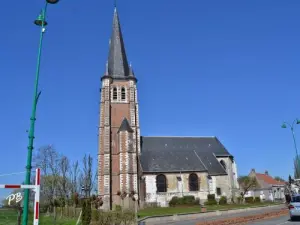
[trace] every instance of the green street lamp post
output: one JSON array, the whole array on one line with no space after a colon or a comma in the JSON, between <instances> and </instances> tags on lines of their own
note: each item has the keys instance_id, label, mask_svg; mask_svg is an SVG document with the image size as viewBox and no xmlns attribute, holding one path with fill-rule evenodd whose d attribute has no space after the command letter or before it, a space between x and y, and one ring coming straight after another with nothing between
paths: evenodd
<instances>
[{"instance_id":1,"label":"green street lamp post","mask_svg":"<svg viewBox=\"0 0 300 225\"><path fill-rule=\"evenodd\" d=\"M289 122L284 122L281 127L284 128L285 128L289 127L291 130L293 138L294 145L296 153L296 157L295 174L296 177L294 178L299 178L300 175L298 169L299 171L300 165L299 159L297 146L294 132L294 126L300 124L300 120L296 119L295 119L292 124L288 123Z\"/></svg>"},{"instance_id":2,"label":"green street lamp post","mask_svg":"<svg viewBox=\"0 0 300 225\"><path fill-rule=\"evenodd\" d=\"M32 108L32 112L30 120L29 138L28 151L27 159L26 172L25 184L29 185L30 184L31 174L32 164L31 166L32 158L32 152L34 148L33 146L34 138L35 125L36 115L36 110L39 97L41 92L38 91L39 76L40 70L40 66L42 49L43 37L45 32L45 28L47 25L46 19L46 15L48 4L55 4L59 2L59 0L46 0L46 2L45 6L38 17L34 22L34 24L35 24L41 28L39 45L37 62L36 75L34 89L34 95ZM22 222L23 225L27 225L28 219L29 196L29 189L25 189L24 194L24 206Z\"/></svg>"}]
</instances>

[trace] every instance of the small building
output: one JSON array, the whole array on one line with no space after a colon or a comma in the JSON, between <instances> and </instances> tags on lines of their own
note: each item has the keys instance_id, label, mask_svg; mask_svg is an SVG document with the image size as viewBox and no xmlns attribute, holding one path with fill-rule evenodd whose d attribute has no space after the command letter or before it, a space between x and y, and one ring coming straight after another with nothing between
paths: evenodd
<instances>
[{"instance_id":1,"label":"small building","mask_svg":"<svg viewBox=\"0 0 300 225\"><path fill-rule=\"evenodd\" d=\"M253 168L248 176L252 177L256 177L258 183L258 187L252 190L249 190L245 195L245 197L249 197L251 196L255 197L259 197L262 199L260 200L269 201L280 201L285 199L285 195L284 192L286 183L282 181L278 181L273 178L273 177L269 175L268 171L265 171L265 173L257 173Z\"/></svg>"}]
</instances>

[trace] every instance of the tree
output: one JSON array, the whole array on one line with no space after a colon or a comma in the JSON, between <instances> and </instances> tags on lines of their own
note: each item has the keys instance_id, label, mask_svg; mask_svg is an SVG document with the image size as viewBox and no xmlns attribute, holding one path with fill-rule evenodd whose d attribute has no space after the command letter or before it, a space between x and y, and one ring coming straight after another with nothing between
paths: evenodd
<instances>
[{"instance_id":1,"label":"tree","mask_svg":"<svg viewBox=\"0 0 300 225\"><path fill-rule=\"evenodd\" d=\"M284 182L286 181L282 178L278 176L276 176L273 178L277 181Z\"/></svg>"},{"instance_id":2,"label":"tree","mask_svg":"<svg viewBox=\"0 0 300 225\"><path fill-rule=\"evenodd\" d=\"M259 185L257 180L256 177L244 176L242 176L238 178L238 181L242 190L241 195L242 199L244 199L245 194L250 190L258 187Z\"/></svg>"},{"instance_id":3,"label":"tree","mask_svg":"<svg viewBox=\"0 0 300 225\"><path fill-rule=\"evenodd\" d=\"M290 186L293 182L293 178L292 180L291 175L289 175L288 179Z\"/></svg>"},{"instance_id":4,"label":"tree","mask_svg":"<svg viewBox=\"0 0 300 225\"><path fill-rule=\"evenodd\" d=\"M95 182L97 174L96 172L94 175L93 170L93 158L89 155L85 155L83 159L83 165L82 172L80 176L80 183L81 187L84 192L84 195L86 198L91 196L92 191L94 186L95 186Z\"/></svg>"},{"instance_id":5,"label":"tree","mask_svg":"<svg viewBox=\"0 0 300 225\"><path fill-rule=\"evenodd\" d=\"M59 193L58 185L61 178L59 168L60 170L59 164L61 160L61 157L52 145L48 145L40 148L38 150L34 156L34 161L35 167L39 167L41 170L42 175L41 178L41 197L44 201L42 202L41 200L41 204L48 205L48 210L53 211L51 210L55 209L56 199Z\"/></svg>"},{"instance_id":6,"label":"tree","mask_svg":"<svg viewBox=\"0 0 300 225\"><path fill-rule=\"evenodd\" d=\"M59 179L58 180L58 188L60 192L60 197L61 205L62 207L66 205L70 191L70 180L68 176L69 175L68 173L70 166L69 160L67 157L63 156L59 159L59 170L61 178Z\"/></svg>"}]
</instances>

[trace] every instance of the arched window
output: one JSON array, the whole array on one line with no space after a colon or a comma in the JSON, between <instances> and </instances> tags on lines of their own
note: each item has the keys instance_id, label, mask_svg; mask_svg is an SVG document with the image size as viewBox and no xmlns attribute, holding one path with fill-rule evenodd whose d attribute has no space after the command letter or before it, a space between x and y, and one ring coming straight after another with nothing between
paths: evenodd
<instances>
[{"instance_id":1,"label":"arched window","mask_svg":"<svg viewBox=\"0 0 300 225\"><path fill-rule=\"evenodd\" d=\"M225 170L226 172L227 167L225 162L222 160L221 159L220 163L223 167Z\"/></svg>"},{"instance_id":2,"label":"arched window","mask_svg":"<svg viewBox=\"0 0 300 225\"><path fill-rule=\"evenodd\" d=\"M193 173L189 175L189 191L199 191L199 182L197 174L195 174Z\"/></svg>"},{"instance_id":3,"label":"arched window","mask_svg":"<svg viewBox=\"0 0 300 225\"><path fill-rule=\"evenodd\" d=\"M118 98L117 88L115 86L113 89L113 100L117 100Z\"/></svg>"},{"instance_id":4,"label":"arched window","mask_svg":"<svg viewBox=\"0 0 300 225\"><path fill-rule=\"evenodd\" d=\"M165 175L161 174L156 177L156 182L157 192L167 192L167 181Z\"/></svg>"},{"instance_id":5,"label":"arched window","mask_svg":"<svg viewBox=\"0 0 300 225\"><path fill-rule=\"evenodd\" d=\"M121 92L121 97L122 101L125 101L126 99L126 91L124 87L122 87Z\"/></svg>"}]
</instances>

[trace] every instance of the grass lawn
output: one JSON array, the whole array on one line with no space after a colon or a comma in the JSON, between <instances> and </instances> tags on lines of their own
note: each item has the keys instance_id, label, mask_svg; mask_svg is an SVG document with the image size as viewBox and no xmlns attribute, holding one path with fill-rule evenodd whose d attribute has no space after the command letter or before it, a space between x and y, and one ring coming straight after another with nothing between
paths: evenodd
<instances>
[{"instance_id":1,"label":"grass lawn","mask_svg":"<svg viewBox=\"0 0 300 225\"><path fill-rule=\"evenodd\" d=\"M160 207L152 208L147 208L139 211L138 214L140 218L142 218L148 216L155 216L170 215L182 213L196 213L200 212L200 206L196 205L198 206L184 206L172 207L158 208ZM265 206L274 204L276 203L254 203L252 204L236 204L220 205L216 205L206 206L207 210L208 211L225 210L236 209L252 207Z\"/></svg>"},{"instance_id":2,"label":"grass lawn","mask_svg":"<svg viewBox=\"0 0 300 225\"><path fill-rule=\"evenodd\" d=\"M8 209L10 210L5 209L5 210L0 209L0 225L16 225L17 223L17 211ZM39 225L53 225L54 223L53 218L48 216L42 215L41 214L40 221ZM74 219L59 219L59 216L55 224L58 225L72 225L76 224L76 220ZM30 216L28 224L32 224L33 220L33 218L31 214Z\"/></svg>"}]
</instances>

